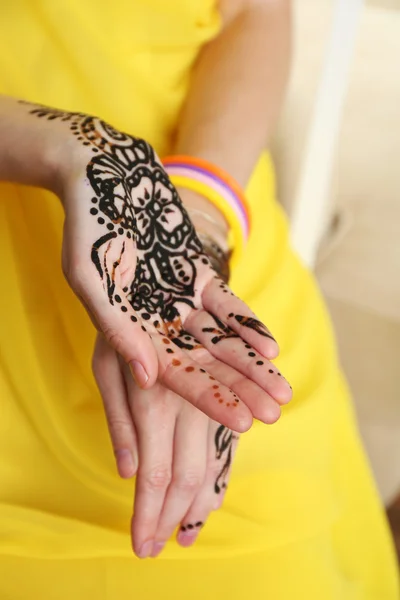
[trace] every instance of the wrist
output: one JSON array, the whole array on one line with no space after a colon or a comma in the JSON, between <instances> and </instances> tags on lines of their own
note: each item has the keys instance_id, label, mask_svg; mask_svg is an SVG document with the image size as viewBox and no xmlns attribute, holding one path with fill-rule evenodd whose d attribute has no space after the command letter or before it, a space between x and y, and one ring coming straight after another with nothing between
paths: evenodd
<instances>
[{"instance_id":1,"label":"wrist","mask_svg":"<svg viewBox=\"0 0 400 600\"><path fill-rule=\"evenodd\" d=\"M63 124L36 119L30 114L35 106L28 103L7 97L0 97L0 179L7 181L45 188L57 193L60 188L60 168L66 161L69 129Z\"/></svg>"},{"instance_id":2,"label":"wrist","mask_svg":"<svg viewBox=\"0 0 400 600\"><path fill-rule=\"evenodd\" d=\"M229 281L230 273L229 261L231 254L230 250L223 249L214 237L212 237L207 233L201 232L197 232L201 243L202 243L204 253L206 254L210 261L211 265L221 278L221 279L227 283Z\"/></svg>"},{"instance_id":3,"label":"wrist","mask_svg":"<svg viewBox=\"0 0 400 600\"><path fill-rule=\"evenodd\" d=\"M206 234L213 239L221 248L224 252L228 252L228 239L229 227L223 214L208 200L199 194L188 189L178 187L177 191L184 205L197 232Z\"/></svg>"},{"instance_id":4,"label":"wrist","mask_svg":"<svg viewBox=\"0 0 400 600\"><path fill-rule=\"evenodd\" d=\"M177 187L177 191L185 207L189 211L192 209L206 215L204 221L209 217L208 222L211 218L215 223L215 227L217 227L223 235L227 236L229 231L229 227L222 212L206 198L195 192L186 188Z\"/></svg>"},{"instance_id":5,"label":"wrist","mask_svg":"<svg viewBox=\"0 0 400 600\"><path fill-rule=\"evenodd\" d=\"M48 135L44 136L41 154L42 167L46 173L45 187L59 197L63 204L69 187L81 176L92 156L89 150L77 143L75 136L71 134L70 128L63 122L54 123L53 121L54 129L47 131Z\"/></svg>"}]
</instances>

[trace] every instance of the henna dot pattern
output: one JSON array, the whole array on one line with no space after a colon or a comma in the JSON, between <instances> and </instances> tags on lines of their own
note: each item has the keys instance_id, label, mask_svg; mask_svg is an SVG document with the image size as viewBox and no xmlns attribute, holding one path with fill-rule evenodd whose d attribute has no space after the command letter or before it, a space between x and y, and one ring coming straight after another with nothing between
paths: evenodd
<instances>
[{"instance_id":1,"label":"henna dot pattern","mask_svg":"<svg viewBox=\"0 0 400 600\"><path fill-rule=\"evenodd\" d=\"M180 531L185 532L189 530L189 531L193 531L195 529L199 529L203 527L203 522L201 521L199 521L194 524L190 523L189 523L185 525L181 525L180 530Z\"/></svg>"}]
</instances>

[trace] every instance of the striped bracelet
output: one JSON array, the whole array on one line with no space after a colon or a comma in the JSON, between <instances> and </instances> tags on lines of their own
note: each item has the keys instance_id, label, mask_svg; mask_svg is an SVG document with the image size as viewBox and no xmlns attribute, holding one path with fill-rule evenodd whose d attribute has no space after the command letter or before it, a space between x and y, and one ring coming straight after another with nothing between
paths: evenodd
<instances>
[{"instance_id":1,"label":"striped bracelet","mask_svg":"<svg viewBox=\"0 0 400 600\"><path fill-rule=\"evenodd\" d=\"M224 216L230 228L230 238L232 245L231 266L235 265L241 255L250 233L250 212L243 192L240 186L232 177L219 167L203 159L179 155L164 158L162 162L173 184L177 187L184 187L200 194L214 204Z\"/></svg>"}]
</instances>

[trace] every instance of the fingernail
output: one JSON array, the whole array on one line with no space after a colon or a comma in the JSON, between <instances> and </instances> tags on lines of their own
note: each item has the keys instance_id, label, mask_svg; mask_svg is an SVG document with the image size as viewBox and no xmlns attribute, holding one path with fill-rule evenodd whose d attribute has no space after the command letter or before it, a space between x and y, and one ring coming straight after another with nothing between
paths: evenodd
<instances>
[{"instance_id":1,"label":"fingernail","mask_svg":"<svg viewBox=\"0 0 400 600\"><path fill-rule=\"evenodd\" d=\"M137 554L139 558L147 558L152 553L153 545L153 541L149 540L142 545L138 553Z\"/></svg>"},{"instance_id":2,"label":"fingernail","mask_svg":"<svg viewBox=\"0 0 400 600\"><path fill-rule=\"evenodd\" d=\"M131 371L133 377L135 381L139 387L144 387L149 379L148 375L143 367L140 362L134 360L129 363L129 367Z\"/></svg>"},{"instance_id":3,"label":"fingernail","mask_svg":"<svg viewBox=\"0 0 400 600\"><path fill-rule=\"evenodd\" d=\"M184 547L188 547L194 544L198 535L198 531L184 531L180 530L177 536L177 541L180 545Z\"/></svg>"},{"instance_id":4,"label":"fingernail","mask_svg":"<svg viewBox=\"0 0 400 600\"><path fill-rule=\"evenodd\" d=\"M116 450L115 453L117 464L118 471L119 475L123 478L129 478L134 476L136 472L137 463L130 450L126 449Z\"/></svg>"},{"instance_id":5,"label":"fingernail","mask_svg":"<svg viewBox=\"0 0 400 600\"><path fill-rule=\"evenodd\" d=\"M151 557L154 558L158 556L161 552L165 546L165 543L163 542L155 542L151 553Z\"/></svg>"}]
</instances>

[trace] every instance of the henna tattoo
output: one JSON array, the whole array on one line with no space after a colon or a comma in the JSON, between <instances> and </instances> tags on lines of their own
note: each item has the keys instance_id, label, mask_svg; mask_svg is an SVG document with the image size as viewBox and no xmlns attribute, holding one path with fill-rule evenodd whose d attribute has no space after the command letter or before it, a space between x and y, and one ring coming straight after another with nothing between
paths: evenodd
<instances>
[{"instance_id":1,"label":"henna tattoo","mask_svg":"<svg viewBox=\"0 0 400 600\"><path fill-rule=\"evenodd\" d=\"M227 474L228 474L232 459L232 447L234 436L232 431L228 428L226 426L220 425L217 430L214 439L216 451L216 459L223 462L222 468L219 472L214 485L215 493L219 494L224 489L227 487L226 482Z\"/></svg>"},{"instance_id":2,"label":"henna tattoo","mask_svg":"<svg viewBox=\"0 0 400 600\"><path fill-rule=\"evenodd\" d=\"M195 523L189 523L185 525L181 525L180 530L180 531L184 532L189 531L193 531L193 530L202 528L204 524L202 521L199 521Z\"/></svg>"},{"instance_id":3,"label":"henna tattoo","mask_svg":"<svg viewBox=\"0 0 400 600\"><path fill-rule=\"evenodd\" d=\"M180 317L171 322L166 326L164 327L165 333L168 337L175 345L182 349L188 350L190 351L197 350L203 347L200 341L195 338L194 336L184 329Z\"/></svg>"},{"instance_id":4,"label":"henna tattoo","mask_svg":"<svg viewBox=\"0 0 400 600\"><path fill-rule=\"evenodd\" d=\"M229 259L232 252L225 253L222 249L208 234L199 231L198 236L202 244L204 252L208 257L213 268L219 275L224 283L228 283L230 276Z\"/></svg>"},{"instance_id":5,"label":"henna tattoo","mask_svg":"<svg viewBox=\"0 0 400 600\"><path fill-rule=\"evenodd\" d=\"M92 245L91 259L101 277L111 303L115 302L115 270L119 263L114 263L111 273L107 265L107 254L111 244L120 238L134 241L137 249L137 260L135 274L126 299L142 316L159 314L164 321L171 322L179 316L178 304L184 304L194 307L195 283L199 261L208 261L188 215L178 195L150 146L146 142L119 131L100 119L81 113L70 113L44 107L34 107L30 113L48 120L60 120L68 123L77 140L97 154L89 161L86 171L87 177L94 194L89 212L105 230ZM100 257L100 251L104 251L103 262ZM123 245L121 253L126 249Z\"/></svg>"},{"instance_id":6,"label":"henna tattoo","mask_svg":"<svg viewBox=\"0 0 400 600\"><path fill-rule=\"evenodd\" d=\"M213 314L209 313L210 315L216 323L216 327L206 327L201 330L205 333L212 333L213 335L211 341L214 345L218 343L229 338L239 338L239 335L235 332L228 326L223 323L220 319Z\"/></svg>"},{"instance_id":7,"label":"henna tattoo","mask_svg":"<svg viewBox=\"0 0 400 600\"><path fill-rule=\"evenodd\" d=\"M252 329L258 333L258 334L276 341L269 330L263 323L256 319L251 317L247 317L240 315L234 315L234 313L231 313L227 316L231 318L234 317L236 321L245 327Z\"/></svg>"},{"instance_id":8,"label":"henna tattoo","mask_svg":"<svg viewBox=\"0 0 400 600\"><path fill-rule=\"evenodd\" d=\"M219 318L209 312L209 314L214 320L216 324L216 327L206 327L201 330L205 333L209 333L213 334L211 341L214 345L224 340L231 338L241 339L239 335L235 332L228 326L223 323ZM249 357L253 358L257 357L257 353L253 351L252 347L248 344L244 344L245 348L251 351L247 353ZM260 360L257 360L255 365L260 366L264 365L264 361ZM250 319L258 324L259 322L254 319ZM232 312L230 316L234 314Z\"/></svg>"}]
</instances>

